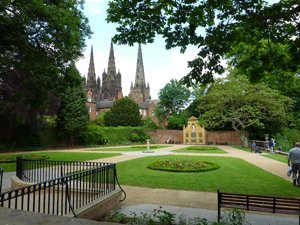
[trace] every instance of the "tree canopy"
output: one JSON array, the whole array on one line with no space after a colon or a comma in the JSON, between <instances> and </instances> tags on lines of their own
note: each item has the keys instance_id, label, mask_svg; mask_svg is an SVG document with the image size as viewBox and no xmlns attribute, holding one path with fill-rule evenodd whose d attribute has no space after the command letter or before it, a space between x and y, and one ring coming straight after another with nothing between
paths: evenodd
<instances>
[{"instance_id":1,"label":"tree canopy","mask_svg":"<svg viewBox=\"0 0 300 225\"><path fill-rule=\"evenodd\" d=\"M276 3L270 4L266 1L260 0L228 0L222 1L206 0L202 1L196 0L185 1L169 0L160 1L144 0L131 1L115 0L110 0L107 12L107 21L119 24L114 40L120 44L149 43L153 42L156 35L161 35L165 40L167 49L179 46L183 53L190 44L199 47L199 52L194 60L187 63L191 70L183 79L184 83L191 84L196 82L209 83L214 80L214 74L219 74L224 72L224 68L221 61L231 51L233 47L240 43L248 43L255 44L261 40L267 40L276 43L281 43L287 46L287 52L291 59L289 67L289 71L296 72L299 70L300 54L300 39L299 35L300 29L299 25L300 7L298 1L292 0L281 0ZM268 58L272 57L272 49L270 45L267 52ZM250 77L254 79L261 74L252 73ZM265 63L274 63L266 60ZM266 68L272 68L267 65L265 64Z\"/></svg>"},{"instance_id":2,"label":"tree canopy","mask_svg":"<svg viewBox=\"0 0 300 225\"><path fill-rule=\"evenodd\" d=\"M161 89L160 90L158 94L159 98L159 102L156 107L155 112L156 116L161 117L164 119L169 117L174 114L177 114L187 106L189 102L190 94L191 96L190 90L186 87L179 81L175 79L171 79L169 83L168 83Z\"/></svg>"},{"instance_id":3,"label":"tree canopy","mask_svg":"<svg viewBox=\"0 0 300 225\"><path fill-rule=\"evenodd\" d=\"M200 118L205 127L211 128L224 125L228 123L232 126L233 129L239 132L243 143L246 143L245 135L245 131L249 130L249 128L264 128L264 122L267 121L277 125L272 128L276 127L277 131L289 122L290 116L289 114L292 108L293 102L290 98L282 95L279 92L268 87L262 83L258 84L251 84L245 77L239 76L241 77L229 77L229 80L221 79L217 80L211 87L208 92L207 95L202 98L199 108L202 113Z\"/></svg>"},{"instance_id":4,"label":"tree canopy","mask_svg":"<svg viewBox=\"0 0 300 225\"><path fill-rule=\"evenodd\" d=\"M133 101L133 100L127 97L124 97L124 98L117 100L114 104L110 111L109 111L104 114L104 122L105 126L115 126L113 127L120 126L138 126L142 125L142 117L140 114L139 109L139 105Z\"/></svg>"},{"instance_id":5,"label":"tree canopy","mask_svg":"<svg viewBox=\"0 0 300 225\"><path fill-rule=\"evenodd\" d=\"M23 133L31 133L36 132L43 122L42 119L45 114L50 115L56 113L60 103L58 92L65 90L61 88L63 77L68 67L80 57L85 45L85 38L90 36L91 32L87 19L82 13L83 0L48 1L42 0L13 1L9 0L0 1L0 118L3 122L0 126L0 133L5 133L4 138L14 139L23 134L15 133L21 127L27 127L23 129Z\"/></svg>"},{"instance_id":6,"label":"tree canopy","mask_svg":"<svg viewBox=\"0 0 300 225\"><path fill-rule=\"evenodd\" d=\"M63 85L64 91L60 97L61 101L60 106L57 117L57 124L58 128L68 140L68 145L71 146L73 145L76 137L82 132L86 129L89 123L90 119L88 111L86 104L87 99L85 94L83 90L82 83L83 82L79 72L74 65L70 65L67 69L64 78L65 84Z\"/></svg>"}]
</instances>

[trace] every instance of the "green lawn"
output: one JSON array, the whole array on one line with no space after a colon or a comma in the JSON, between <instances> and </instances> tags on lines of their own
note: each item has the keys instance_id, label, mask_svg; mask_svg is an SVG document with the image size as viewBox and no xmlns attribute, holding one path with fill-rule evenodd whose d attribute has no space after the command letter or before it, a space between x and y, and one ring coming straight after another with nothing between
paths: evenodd
<instances>
[{"instance_id":1,"label":"green lawn","mask_svg":"<svg viewBox=\"0 0 300 225\"><path fill-rule=\"evenodd\" d=\"M215 153L226 154L227 152L217 147L211 146L191 146L193 147L188 147L175 150L173 150L173 152L188 153Z\"/></svg>"},{"instance_id":2,"label":"green lawn","mask_svg":"<svg viewBox=\"0 0 300 225\"><path fill-rule=\"evenodd\" d=\"M142 151L147 149L147 146L145 145L142 145L138 146L131 146L127 147L113 148L107 148L91 149L87 149L83 151L119 151L123 152L134 151ZM163 148L170 147L170 145L152 145L151 144L150 149L155 151L157 149Z\"/></svg>"},{"instance_id":3,"label":"green lawn","mask_svg":"<svg viewBox=\"0 0 300 225\"><path fill-rule=\"evenodd\" d=\"M263 156L268 158L272 159L285 163L287 163L287 158L288 156L277 154L265 153L267 154L263 154Z\"/></svg>"},{"instance_id":4,"label":"green lawn","mask_svg":"<svg viewBox=\"0 0 300 225\"><path fill-rule=\"evenodd\" d=\"M120 155L121 154L115 153L92 153L72 152L39 152L35 153L19 153L26 156L27 155L36 155L36 154L44 156L48 158L48 160L59 161L86 161L95 159L104 158ZM5 172L14 171L15 171L15 163L0 163L0 168L3 168ZM0 154L0 161L2 156L3 157L7 156L7 152L6 154Z\"/></svg>"},{"instance_id":5,"label":"green lawn","mask_svg":"<svg viewBox=\"0 0 300 225\"><path fill-rule=\"evenodd\" d=\"M233 158L194 156L160 156L158 157L147 157L128 161L117 164L117 168L119 180L122 185L128 185L155 188L160 188L185 190L211 192L215 192L219 189L224 192L235 192L237 193L276 196L280 196L299 197L300 193L300 188L293 186L292 183L265 171L251 164L239 159ZM191 173L181 172L167 172L148 169L147 165L157 160L170 159L173 158L196 159L214 162L220 165L222 167L217 170L206 172Z\"/></svg>"}]
</instances>

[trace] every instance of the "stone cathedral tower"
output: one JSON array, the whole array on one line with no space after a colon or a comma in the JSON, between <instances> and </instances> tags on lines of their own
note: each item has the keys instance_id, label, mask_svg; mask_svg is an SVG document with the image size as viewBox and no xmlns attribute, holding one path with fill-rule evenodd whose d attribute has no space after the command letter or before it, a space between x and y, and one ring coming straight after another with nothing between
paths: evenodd
<instances>
[{"instance_id":1,"label":"stone cathedral tower","mask_svg":"<svg viewBox=\"0 0 300 225\"><path fill-rule=\"evenodd\" d=\"M107 72L104 71L102 75L102 81L101 100L109 101L113 101L119 99L123 97L122 91L121 76L120 72L117 73L116 70L114 53L112 41L111 44L109 58Z\"/></svg>"},{"instance_id":2,"label":"stone cathedral tower","mask_svg":"<svg viewBox=\"0 0 300 225\"><path fill-rule=\"evenodd\" d=\"M139 44L138 49L137 63L136 70L135 82L133 86L132 82L131 85L129 96L132 99L137 103L140 104L144 103L147 101L151 100L149 82L146 86L144 69L143 62L142 53L141 44Z\"/></svg>"}]
</instances>

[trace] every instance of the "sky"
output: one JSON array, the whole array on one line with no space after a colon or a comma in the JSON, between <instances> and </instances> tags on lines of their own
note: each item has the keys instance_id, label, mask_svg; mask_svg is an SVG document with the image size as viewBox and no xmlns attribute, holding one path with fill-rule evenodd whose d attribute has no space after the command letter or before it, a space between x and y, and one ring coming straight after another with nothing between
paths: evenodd
<instances>
[{"instance_id":1,"label":"sky","mask_svg":"<svg viewBox=\"0 0 300 225\"><path fill-rule=\"evenodd\" d=\"M179 48L175 48L170 50L166 50L164 40L158 37L152 44L142 45L142 51L146 84L149 82L151 98L154 99L158 99L158 92L172 79L180 79L189 72L186 62L194 59L198 51L196 47L192 47L188 48L184 55L180 53ZM108 61L111 39L115 33L116 24L108 23L105 20L108 0L86 0L85 4L84 13L89 20L89 24L93 32L91 39L87 39L86 44L87 46L84 52L84 57L77 62L76 65L82 76L87 76L90 55L91 45L93 45L94 59L96 74L96 76L100 76L101 80L104 69L107 71ZM124 97L129 95L131 82L134 84L136 69L138 49L138 45L131 46L114 44L114 50L116 69L119 70L122 76L122 89Z\"/></svg>"}]
</instances>

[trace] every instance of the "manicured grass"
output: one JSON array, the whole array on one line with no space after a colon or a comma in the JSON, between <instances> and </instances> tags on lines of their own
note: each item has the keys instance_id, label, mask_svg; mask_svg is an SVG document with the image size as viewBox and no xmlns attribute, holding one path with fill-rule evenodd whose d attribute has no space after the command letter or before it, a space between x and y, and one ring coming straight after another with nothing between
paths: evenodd
<instances>
[{"instance_id":1,"label":"manicured grass","mask_svg":"<svg viewBox=\"0 0 300 225\"><path fill-rule=\"evenodd\" d=\"M247 147L247 148L236 145L232 145L232 147L242 150L247 152L251 152L251 151L250 147ZM253 152L253 151L252 150L252 152Z\"/></svg>"},{"instance_id":2,"label":"manicured grass","mask_svg":"<svg viewBox=\"0 0 300 225\"><path fill-rule=\"evenodd\" d=\"M265 154L262 154L262 156L278 161L285 163L287 163L287 156L279 154L274 154L266 152L267 151L261 151ZM243 148L239 146L233 146L231 147L235 147L235 148L249 152L250 152L250 148ZM254 153L253 150L252 152Z\"/></svg>"},{"instance_id":3,"label":"manicured grass","mask_svg":"<svg viewBox=\"0 0 300 225\"><path fill-rule=\"evenodd\" d=\"M83 151L119 151L123 152L134 151L142 151L147 149L147 146L145 145L140 145L138 146L134 146L115 148L107 148L91 149L87 149ZM152 145L150 146L149 146L151 150L154 150L162 148L170 147L170 145Z\"/></svg>"},{"instance_id":4,"label":"manicured grass","mask_svg":"<svg viewBox=\"0 0 300 225\"><path fill-rule=\"evenodd\" d=\"M285 163L287 163L287 158L288 156L277 154L265 153L267 154L263 154L262 156L278 161Z\"/></svg>"},{"instance_id":5,"label":"manicured grass","mask_svg":"<svg viewBox=\"0 0 300 225\"><path fill-rule=\"evenodd\" d=\"M128 161L117 164L117 169L119 180L122 185L128 185L155 188L160 188L197 191L211 192L215 192L219 189L224 192L235 192L237 193L276 196L282 196L299 197L300 193L300 188L292 186L292 183L263 170L255 166L240 159L234 158L190 156L160 156L158 157L147 157ZM173 158L200 160L214 162L220 165L220 169L207 172L189 173L182 172L178 173L152 170L146 167L157 160L162 160L175 159Z\"/></svg>"},{"instance_id":6,"label":"manicured grass","mask_svg":"<svg viewBox=\"0 0 300 225\"><path fill-rule=\"evenodd\" d=\"M190 146L192 147L188 147L175 150L173 152L190 153L215 153L226 154L227 152L217 147L213 146Z\"/></svg>"},{"instance_id":7,"label":"manicured grass","mask_svg":"<svg viewBox=\"0 0 300 225\"><path fill-rule=\"evenodd\" d=\"M21 155L41 155L47 157L47 160L62 161L86 161L95 159L102 158L110 157L119 155L121 154L115 153L92 153L72 152L40 152L36 153L25 153ZM4 172L15 171L15 163L0 163L0 168L4 168ZM8 154L0 154L0 159L5 156Z\"/></svg>"}]
</instances>

